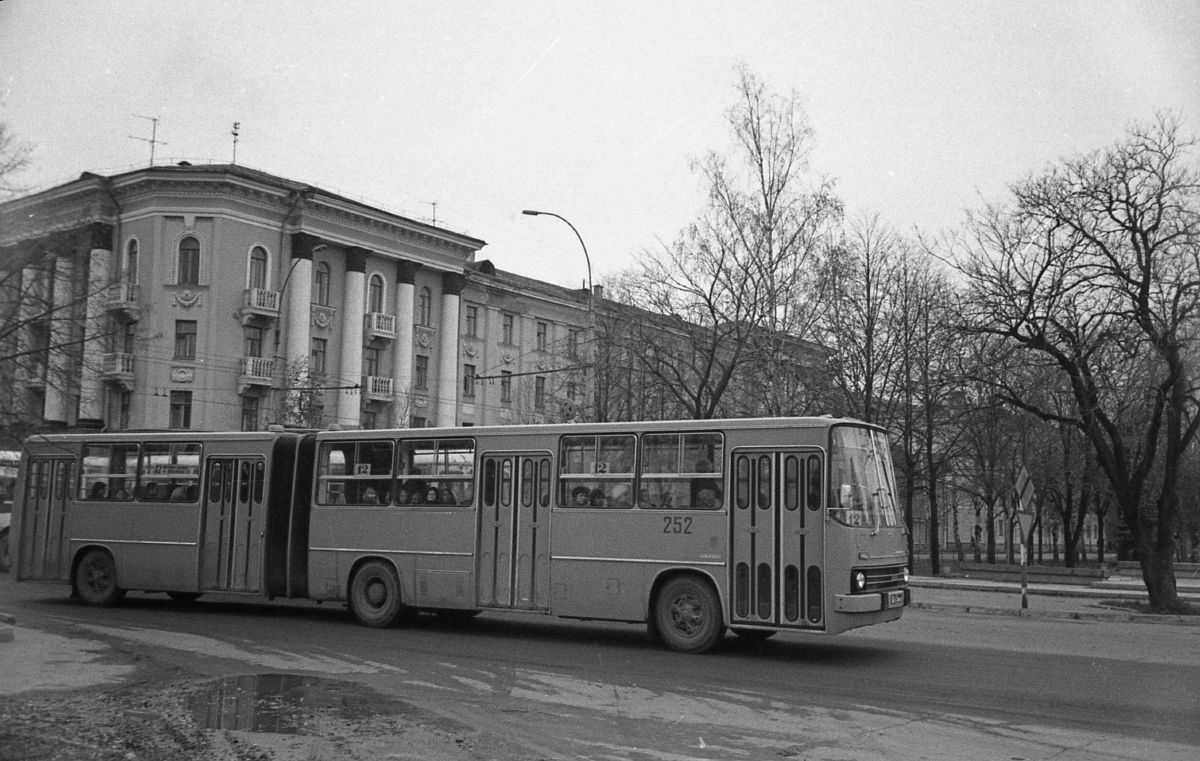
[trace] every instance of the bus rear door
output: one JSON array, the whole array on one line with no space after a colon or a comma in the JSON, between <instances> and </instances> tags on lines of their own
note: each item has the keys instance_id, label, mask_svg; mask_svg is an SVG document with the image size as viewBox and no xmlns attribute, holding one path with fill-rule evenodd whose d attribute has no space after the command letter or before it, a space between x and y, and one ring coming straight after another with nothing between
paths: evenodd
<instances>
[{"instance_id":1,"label":"bus rear door","mask_svg":"<svg viewBox=\"0 0 1200 761\"><path fill-rule=\"evenodd\" d=\"M549 526L552 474L552 458L549 452L521 452L517 453L486 453L481 460L483 469L477 575L478 583L477 598L481 606L545 611L549 609Z\"/></svg>"},{"instance_id":2,"label":"bus rear door","mask_svg":"<svg viewBox=\"0 0 1200 761\"><path fill-rule=\"evenodd\" d=\"M822 512L823 453L816 449L792 449L780 450L742 449L733 452L733 480L730 504L732 545L731 624L824 629L822 597L824 544Z\"/></svg>"},{"instance_id":3,"label":"bus rear door","mask_svg":"<svg viewBox=\"0 0 1200 761\"><path fill-rule=\"evenodd\" d=\"M200 566L200 590L258 592L260 587L261 573L263 519L265 515L266 463L263 457L209 457L207 464Z\"/></svg>"},{"instance_id":4,"label":"bus rear door","mask_svg":"<svg viewBox=\"0 0 1200 761\"><path fill-rule=\"evenodd\" d=\"M21 508L21 524L18 548L18 579L64 581L68 578L68 552L65 546L67 505L73 481L74 460L62 458L31 457L28 461L24 493Z\"/></svg>"}]
</instances>

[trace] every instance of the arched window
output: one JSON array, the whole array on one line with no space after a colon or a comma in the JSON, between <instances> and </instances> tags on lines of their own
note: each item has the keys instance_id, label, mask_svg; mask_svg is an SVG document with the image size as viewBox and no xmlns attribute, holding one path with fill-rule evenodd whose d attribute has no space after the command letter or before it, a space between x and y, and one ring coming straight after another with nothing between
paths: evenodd
<instances>
[{"instance_id":1,"label":"arched window","mask_svg":"<svg viewBox=\"0 0 1200 761\"><path fill-rule=\"evenodd\" d=\"M197 238L188 235L180 241L179 246L177 268L177 285L198 285L200 281L200 244Z\"/></svg>"},{"instance_id":2,"label":"arched window","mask_svg":"<svg viewBox=\"0 0 1200 761\"><path fill-rule=\"evenodd\" d=\"M138 279L137 277L138 257L138 243L136 239L131 239L127 245L126 254L120 274L120 281L129 284L136 284Z\"/></svg>"},{"instance_id":3,"label":"arched window","mask_svg":"<svg viewBox=\"0 0 1200 761\"><path fill-rule=\"evenodd\" d=\"M373 274L370 278L368 286L368 311L374 313L384 313L384 287L383 278L377 274Z\"/></svg>"},{"instance_id":4,"label":"arched window","mask_svg":"<svg viewBox=\"0 0 1200 761\"><path fill-rule=\"evenodd\" d=\"M314 290L314 300L316 304L324 306L329 306L331 269L327 263L322 262L317 264L315 269L313 286Z\"/></svg>"},{"instance_id":5,"label":"arched window","mask_svg":"<svg viewBox=\"0 0 1200 761\"><path fill-rule=\"evenodd\" d=\"M250 253L249 274L249 288L267 289L267 263L268 257L267 252L262 246L254 246Z\"/></svg>"},{"instance_id":6,"label":"arched window","mask_svg":"<svg viewBox=\"0 0 1200 761\"><path fill-rule=\"evenodd\" d=\"M423 287L420 292L418 306L417 324L423 326L431 326L431 321L432 299L431 290L427 287Z\"/></svg>"}]
</instances>

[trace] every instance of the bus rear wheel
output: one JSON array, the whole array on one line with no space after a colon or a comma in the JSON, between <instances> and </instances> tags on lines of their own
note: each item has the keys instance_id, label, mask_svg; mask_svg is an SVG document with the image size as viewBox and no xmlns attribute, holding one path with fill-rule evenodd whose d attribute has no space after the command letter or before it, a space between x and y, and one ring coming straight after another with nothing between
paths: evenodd
<instances>
[{"instance_id":1,"label":"bus rear wheel","mask_svg":"<svg viewBox=\"0 0 1200 761\"><path fill-rule=\"evenodd\" d=\"M116 604L124 597L124 591L118 587L115 563L111 555L106 550L94 549L86 553L77 565L74 577L74 587L77 594L86 604L98 607L106 607Z\"/></svg>"},{"instance_id":2,"label":"bus rear wheel","mask_svg":"<svg viewBox=\"0 0 1200 761\"><path fill-rule=\"evenodd\" d=\"M374 628L386 628L395 625L401 618L404 612L401 596L399 580L395 570L391 565L381 561L371 561L366 563L355 573L350 590L350 607L356 619L364 625Z\"/></svg>"},{"instance_id":3,"label":"bus rear wheel","mask_svg":"<svg viewBox=\"0 0 1200 761\"><path fill-rule=\"evenodd\" d=\"M657 598L653 622L655 632L667 647L678 652L689 653L702 653L711 649L724 635L724 627L719 599L710 584L691 576L683 576L671 580L665 584Z\"/></svg>"}]
</instances>

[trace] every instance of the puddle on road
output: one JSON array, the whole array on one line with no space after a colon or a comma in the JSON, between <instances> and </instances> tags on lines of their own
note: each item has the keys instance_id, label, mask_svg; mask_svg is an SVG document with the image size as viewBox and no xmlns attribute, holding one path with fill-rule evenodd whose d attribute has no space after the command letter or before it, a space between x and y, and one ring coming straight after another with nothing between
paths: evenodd
<instances>
[{"instance_id":1,"label":"puddle on road","mask_svg":"<svg viewBox=\"0 0 1200 761\"><path fill-rule=\"evenodd\" d=\"M358 684L311 676L290 674L259 674L227 678L212 683L189 697L188 707L200 728L288 734L304 734L306 724L321 716L351 721L359 721L377 716L395 716L406 714L406 705Z\"/></svg>"}]
</instances>

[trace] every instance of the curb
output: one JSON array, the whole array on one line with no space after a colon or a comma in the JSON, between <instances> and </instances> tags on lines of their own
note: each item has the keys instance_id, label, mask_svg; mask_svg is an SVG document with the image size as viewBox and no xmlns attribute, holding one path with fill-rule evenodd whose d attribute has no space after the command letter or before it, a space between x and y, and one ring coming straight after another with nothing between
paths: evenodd
<instances>
[{"instance_id":1,"label":"curb","mask_svg":"<svg viewBox=\"0 0 1200 761\"><path fill-rule=\"evenodd\" d=\"M913 602L907 607L935 612L949 612L1025 618L1037 618L1063 620L1098 621L1127 623L1166 624L1186 626L1200 626L1200 616L1188 616L1156 614L1143 614L1126 611L1118 611L1089 613L1054 611L1037 611L1026 609L998 608L982 606L960 605L947 605L932 603Z\"/></svg>"}]
</instances>

